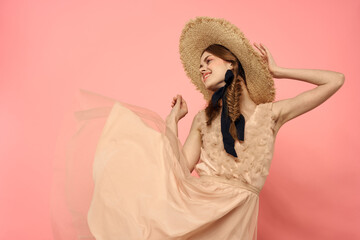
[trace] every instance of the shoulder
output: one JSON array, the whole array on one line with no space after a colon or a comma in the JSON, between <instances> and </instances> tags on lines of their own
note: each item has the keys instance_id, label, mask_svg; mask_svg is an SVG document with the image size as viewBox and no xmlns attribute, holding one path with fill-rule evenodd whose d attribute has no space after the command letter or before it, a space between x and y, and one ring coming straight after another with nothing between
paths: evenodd
<instances>
[{"instance_id":1,"label":"shoulder","mask_svg":"<svg viewBox=\"0 0 360 240\"><path fill-rule=\"evenodd\" d=\"M198 119L202 118L206 115L205 110L206 109L201 109L195 114L194 119Z\"/></svg>"},{"instance_id":2,"label":"shoulder","mask_svg":"<svg viewBox=\"0 0 360 240\"><path fill-rule=\"evenodd\" d=\"M276 120L278 117L278 106L274 103L276 102L264 102L266 103L261 103L257 105L258 110L259 109L263 109L261 111L265 112L270 113L272 118Z\"/></svg>"},{"instance_id":3,"label":"shoulder","mask_svg":"<svg viewBox=\"0 0 360 240\"><path fill-rule=\"evenodd\" d=\"M198 111L195 115L193 120L193 124L197 127L196 128L200 130L201 127L203 122L204 122L205 117L206 113L205 114L205 109L202 109Z\"/></svg>"},{"instance_id":4,"label":"shoulder","mask_svg":"<svg viewBox=\"0 0 360 240\"><path fill-rule=\"evenodd\" d=\"M281 107L277 103L279 102L267 102L265 103L261 103L258 105L258 109L259 108L266 110L271 113L271 117L276 121L277 121Z\"/></svg>"},{"instance_id":5,"label":"shoulder","mask_svg":"<svg viewBox=\"0 0 360 240\"><path fill-rule=\"evenodd\" d=\"M262 103L258 104L255 110L254 114L259 115L258 117L266 119L271 118L276 124L279 115L278 114L278 108L275 103L276 102L264 102L266 103Z\"/></svg>"}]
</instances>

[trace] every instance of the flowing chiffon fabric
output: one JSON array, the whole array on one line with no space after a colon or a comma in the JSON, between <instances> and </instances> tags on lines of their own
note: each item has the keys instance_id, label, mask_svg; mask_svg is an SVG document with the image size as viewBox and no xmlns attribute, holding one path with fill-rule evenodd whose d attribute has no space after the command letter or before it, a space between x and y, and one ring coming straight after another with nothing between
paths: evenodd
<instances>
[{"instance_id":1,"label":"flowing chiffon fabric","mask_svg":"<svg viewBox=\"0 0 360 240\"><path fill-rule=\"evenodd\" d=\"M68 117L60 134L55 157L52 202L52 214L54 234L54 239L90 239L107 240L118 239L231 239L253 240L257 238L257 220L259 204L259 193L269 172L273 149L274 138L273 134L272 103L258 105L246 126L244 145L237 143L235 149L239 155L237 159L225 152L221 139L220 119L216 118L211 127L205 125L206 118L204 110L199 111L195 119L200 122L202 139L201 156L195 168L200 178L191 175L186 166L186 158L182 150L182 144L160 116L151 110L82 90L79 93L78 103L72 115Z\"/></svg>"}]
</instances>

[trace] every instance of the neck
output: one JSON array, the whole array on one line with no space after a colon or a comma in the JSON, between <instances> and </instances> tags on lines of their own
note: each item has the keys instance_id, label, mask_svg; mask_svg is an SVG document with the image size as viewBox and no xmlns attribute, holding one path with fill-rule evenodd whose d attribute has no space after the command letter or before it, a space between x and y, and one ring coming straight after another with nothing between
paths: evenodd
<instances>
[{"instance_id":1,"label":"neck","mask_svg":"<svg viewBox=\"0 0 360 240\"><path fill-rule=\"evenodd\" d=\"M242 91L240 97L240 108L242 113L250 112L254 111L253 110L256 106L256 104L250 97L245 84L242 81L241 83Z\"/></svg>"}]
</instances>

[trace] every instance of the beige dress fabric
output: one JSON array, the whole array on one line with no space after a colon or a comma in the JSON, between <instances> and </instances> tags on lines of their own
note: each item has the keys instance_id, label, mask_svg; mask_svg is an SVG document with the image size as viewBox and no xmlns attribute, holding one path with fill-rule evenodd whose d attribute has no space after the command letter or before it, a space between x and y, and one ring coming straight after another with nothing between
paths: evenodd
<instances>
[{"instance_id":1,"label":"beige dress fabric","mask_svg":"<svg viewBox=\"0 0 360 240\"><path fill-rule=\"evenodd\" d=\"M182 144L173 132L165 125L164 121L146 121L146 115L135 111L120 102L115 102L106 121L97 145L93 166L94 189L87 217L88 226L93 236L98 240L145 240L181 239L206 240L212 239L221 240L257 240L257 221L259 205L259 194L269 173L274 147L274 117L272 111L272 103L258 104L254 113L246 122L244 143L236 142L235 149L239 157L236 158L226 152L223 145L221 132L220 113L210 126L206 126L205 110L198 111L201 130L202 141L201 156L195 168L200 178L191 175L185 164L186 159L182 151Z\"/></svg>"}]
</instances>

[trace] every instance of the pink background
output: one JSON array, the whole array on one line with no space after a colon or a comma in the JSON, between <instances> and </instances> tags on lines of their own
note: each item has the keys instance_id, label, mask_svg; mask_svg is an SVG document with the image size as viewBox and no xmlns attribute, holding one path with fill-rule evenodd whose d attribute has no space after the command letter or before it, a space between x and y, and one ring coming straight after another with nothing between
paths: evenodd
<instances>
[{"instance_id":1,"label":"pink background","mask_svg":"<svg viewBox=\"0 0 360 240\"><path fill-rule=\"evenodd\" d=\"M346 78L344 86L332 97L316 109L285 124L278 134L270 174L260 196L260 209L258 231L258 239L360 239L360 211L360 163L359 158L360 86L358 73L360 48L360 2L347 0L341 1L287 1L283 0L265 1L164 1L69 1L8 1L0 1L0 162L0 239L52 239L49 205L52 159L55 143L62 117L78 88L82 88L130 103L152 109L165 119L170 110L172 97L180 93L188 103L189 113L179 124L179 135L181 142L185 141L194 115L205 103L201 95L190 82L184 72L179 58L178 47L180 33L186 21L197 16L208 16L225 18L237 25L252 42L263 43L269 48L278 65L289 68L307 68L331 70L344 73ZM278 100L294 96L315 86L300 81L284 79L275 79Z\"/></svg>"}]
</instances>

